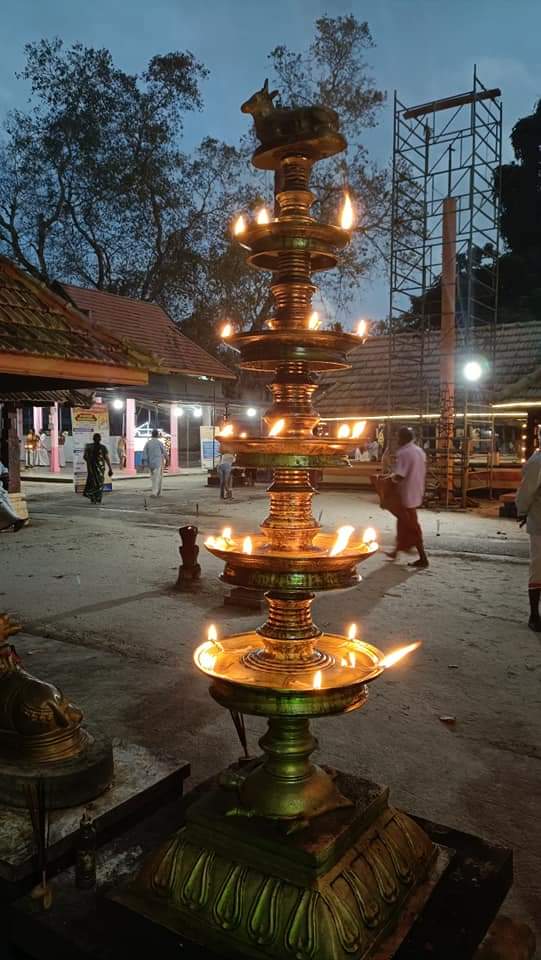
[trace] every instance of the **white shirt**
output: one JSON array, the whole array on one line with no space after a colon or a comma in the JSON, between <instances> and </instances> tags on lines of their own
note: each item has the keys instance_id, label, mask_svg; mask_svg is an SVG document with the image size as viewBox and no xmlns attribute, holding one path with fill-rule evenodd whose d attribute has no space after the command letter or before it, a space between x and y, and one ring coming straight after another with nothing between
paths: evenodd
<instances>
[{"instance_id":1,"label":"white shirt","mask_svg":"<svg viewBox=\"0 0 541 960\"><path fill-rule=\"evenodd\" d=\"M522 480L516 495L516 503L518 516L527 516L526 528L529 534L536 536L541 535L541 450L536 450L524 466Z\"/></svg>"},{"instance_id":2,"label":"white shirt","mask_svg":"<svg viewBox=\"0 0 541 960\"><path fill-rule=\"evenodd\" d=\"M394 474L402 478L399 485L400 495L403 506L407 508L418 508L422 503L425 489L426 471L426 453L412 441L398 448L395 461Z\"/></svg>"},{"instance_id":3,"label":"white shirt","mask_svg":"<svg viewBox=\"0 0 541 960\"><path fill-rule=\"evenodd\" d=\"M166 458L166 454L164 446L159 438L151 438L146 443L143 452L143 462L148 464L150 470L160 469L163 465L163 463Z\"/></svg>"}]
</instances>

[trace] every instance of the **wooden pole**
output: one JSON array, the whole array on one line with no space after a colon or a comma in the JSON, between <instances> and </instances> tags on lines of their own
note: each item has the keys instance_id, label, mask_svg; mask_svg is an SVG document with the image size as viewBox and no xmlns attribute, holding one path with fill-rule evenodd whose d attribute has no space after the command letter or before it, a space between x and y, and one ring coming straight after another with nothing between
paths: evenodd
<instances>
[{"instance_id":1,"label":"wooden pole","mask_svg":"<svg viewBox=\"0 0 541 960\"><path fill-rule=\"evenodd\" d=\"M448 506L454 483L454 456L455 386L456 316L456 199L448 196L443 203L442 256L441 307L440 362L440 401L439 468L441 497Z\"/></svg>"}]
</instances>

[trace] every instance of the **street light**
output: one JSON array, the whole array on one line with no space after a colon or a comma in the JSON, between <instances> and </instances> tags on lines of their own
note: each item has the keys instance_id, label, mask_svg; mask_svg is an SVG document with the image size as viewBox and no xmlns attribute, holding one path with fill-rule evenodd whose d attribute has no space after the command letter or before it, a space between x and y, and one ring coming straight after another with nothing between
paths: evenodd
<instances>
[{"instance_id":1,"label":"street light","mask_svg":"<svg viewBox=\"0 0 541 960\"><path fill-rule=\"evenodd\" d=\"M251 418L256 417L258 412L256 408L250 407L246 410L246 415Z\"/></svg>"},{"instance_id":2,"label":"street light","mask_svg":"<svg viewBox=\"0 0 541 960\"><path fill-rule=\"evenodd\" d=\"M483 372L481 364L475 360L471 360L466 362L463 368L463 374L466 380L470 382L477 382L481 377Z\"/></svg>"},{"instance_id":3,"label":"street light","mask_svg":"<svg viewBox=\"0 0 541 960\"><path fill-rule=\"evenodd\" d=\"M123 399L119 398L115 398L112 402L112 405L115 410L122 410L124 407L124 403Z\"/></svg>"},{"instance_id":4,"label":"street light","mask_svg":"<svg viewBox=\"0 0 541 960\"><path fill-rule=\"evenodd\" d=\"M178 418L182 417L184 415L184 411L182 407L178 405L174 405L172 409L173 415L177 417Z\"/></svg>"}]
</instances>

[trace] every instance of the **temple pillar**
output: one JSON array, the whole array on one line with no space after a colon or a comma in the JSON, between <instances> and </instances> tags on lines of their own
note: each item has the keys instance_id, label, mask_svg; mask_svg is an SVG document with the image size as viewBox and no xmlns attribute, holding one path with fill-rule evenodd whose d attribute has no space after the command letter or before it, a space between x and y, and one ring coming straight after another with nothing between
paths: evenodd
<instances>
[{"instance_id":1,"label":"temple pillar","mask_svg":"<svg viewBox=\"0 0 541 960\"><path fill-rule=\"evenodd\" d=\"M135 419L136 415L135 408L135 399L126 399L125 411L126 431L126 467L124 472L127 474L135 474L135 430L136 424Z\"/></svg>"},{"instance_id":2,"label":"temple pillar","mask_svg":"<svg viewBox=\"0 0 541 960\"><path fill-rule=\"evenodd\" d=\"M0 458L8 470L7 491L10 497L11 505L21 519L28 519L28 512L25 498L21 491L20 466L20 442L17 430L17 412L13 404L5 404L2 409L2 425L0 437Z\"/></svg>"},{"instance_id":3,"label":"temple pillar","mask_svg":"<svg viewBox=\"0 0 541 960\"><path fill-rule=\"evenodd\" d=\"M55 402L51 409L49 421L50 437L50 473L60 473L59 450L58 444L59 434L59 412L58 403Z\"/></svg>"},{"instance_id":4,"label":"temple pillar","mask_svg":"<svg viewBox=\"0 0 541 960\"><path fill-rule=\"evenodd\" d=\"M176 404L170 404L170 432L171 438L169 472L176 472L179 470L178 449L178 420L176 408Z\"/></svg>"}]
</instances>

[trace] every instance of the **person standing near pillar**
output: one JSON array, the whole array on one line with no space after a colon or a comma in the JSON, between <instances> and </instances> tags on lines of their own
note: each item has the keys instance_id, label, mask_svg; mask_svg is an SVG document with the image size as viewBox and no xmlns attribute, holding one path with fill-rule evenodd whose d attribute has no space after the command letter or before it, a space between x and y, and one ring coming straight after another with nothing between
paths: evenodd
<instances>
[{"instance_id":1,"label":"person standing near pillar","mask_svg":"<svg viewBox=\"0 0 541 960\"><path fill-rule=\"evenodd\" d=\"M159 431L155 428L152 432L152 437L147 441L143 450L143 465L149 467L152 480L152 497L160 497L162 491L163 473L164 467L167 461L167 454L163 443L159 438Z\"/></svg>"},{"instance_id":2,"label":"person standing near pillar","mask_svg":"<svg viewBox=\"0 0 541 960\"><path fill-rule=\"evenodd\" d=\"M530 457L524 466L522 480L516 495L516 505L519 522L521 527L525 525L529 536L530 556L529 581L528 588L530 612L528 625L534 632L541 633L541 620L539 612L539 607L541 592L541 450L537 449Z\"/></svg>"}]
</instances>

